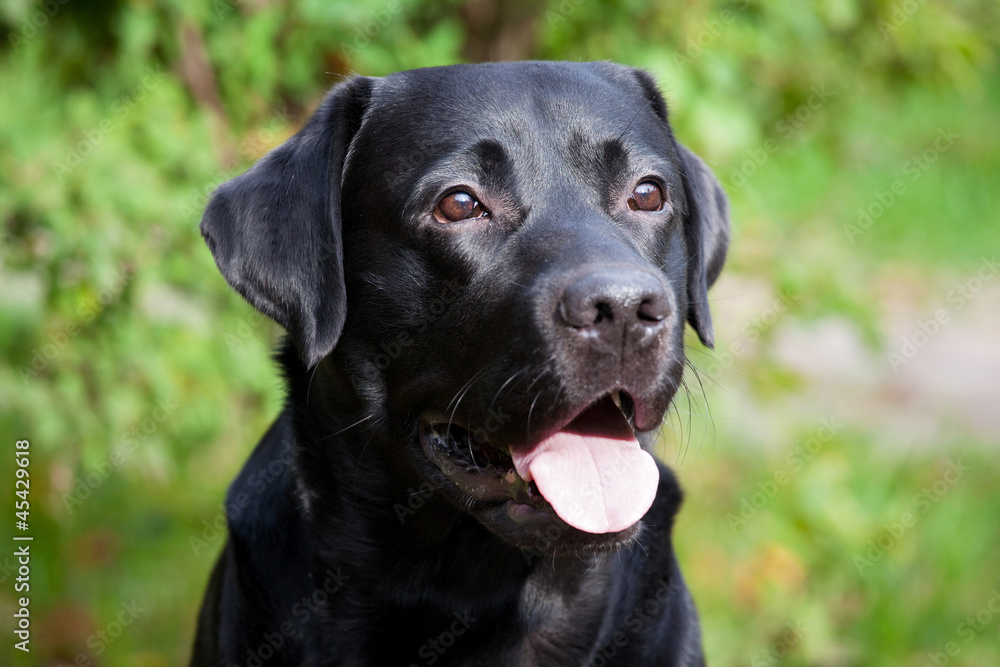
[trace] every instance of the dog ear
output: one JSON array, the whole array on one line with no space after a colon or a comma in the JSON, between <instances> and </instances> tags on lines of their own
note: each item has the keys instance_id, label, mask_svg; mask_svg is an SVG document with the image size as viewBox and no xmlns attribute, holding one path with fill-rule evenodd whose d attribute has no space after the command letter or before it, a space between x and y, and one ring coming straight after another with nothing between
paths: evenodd
<instances>
[{"instance_id":1,"label":"dog ear","mask_svg":"<svg viewBox=\"0 0 1000 667\"><path fill-rule=\"evenodd\" d=\"M685 238L688 249L688 308L687 319L697 333L702 343L711 349L714 345L714 333L708 301L707 292L720 273L725 260L729 238L729 205L725 192L712 172L704 162L680 143L676 142L678 156L680 161L687 206L685 225Z\"/></svg>"},{"instance_id":2,"label":"dog ear","mask_svg":"<svg viewBox=\"0 0 1000 667\"><path fill-rule=\"evenodd\" d=\"M217 188L207 207L199 227L226 281L256 308L283 326L296 344L301 360L310 368L333 350L343 328L346 312L346 300L341 237L341 182L346 153L370 99L373 80L358 76L332 89L305 126L294 136L259 160L250 170Z\"/></svg>"},{"instance_id":3,"label":"dog ear","mask_svg":"<svg viewBox=\"0 0 1000 667\"><path fill-rule=\"evenodd\" d=\"M671 142L676 148L687 204L684 232L688 255L687 281L688 285L688 307L687 318L703 344L710 348L714 347L714 332L706 293L721 271L725 259L729 237L729 213L728 200L723 189L709 167L693 153L674 139L669 126L667 106L652 76L644 70L632 69L633 73L654 111L664 124Z\"/></svg>"}]
</instances>

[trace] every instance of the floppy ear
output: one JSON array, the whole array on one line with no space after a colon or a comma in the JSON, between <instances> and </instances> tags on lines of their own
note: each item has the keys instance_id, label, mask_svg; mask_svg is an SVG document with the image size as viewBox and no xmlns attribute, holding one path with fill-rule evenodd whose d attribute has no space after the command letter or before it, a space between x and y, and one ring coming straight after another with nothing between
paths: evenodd
<instances>
[{"instance_id":1,"label":"floppy ear","mask_svg":"<svg viewBox=\"0 0 1000 667\"><path fill-rule=\"evenodd\" d=\"M687 276L688 288L688 308L687 319L697 333L703 344L710 348L714 347L714 332L709 308L707 292L720 273L725 259L729 238L729 209L727 197L719 182L706 164L686 147L676 142L681 167L687 206L685 225L685 236L689 257Z\"/></svg>"},{"instance_id":2,"label":"floppy ear","mask_svg":"<svg viewBox=\"0 0 1000 667\"><path fill-rule=\"evenodd\" d=\"M336 87L326 97L302 130L256 163L250 170L216 189L199 227L226 281L251 304L283 326L291 336L306 367L312 367L333 350L342 330L346 312L346 301L341 238L341 180L346 153L369 100L373 81L359 76Z\"/></svg>"},{"instance_id":3,"label":"floppy ear","mask_svg":"<svg viewBox=\"0 0 1000 667\"><path fill-rule=\"evenodd\" d=\"M687 318L703 344L710 348L714 347L714 332L708 303L707 290L714 283L724 264L729 237L729 213L728 200L723 189L707 165L693 153L674 139L669 124L667 107L653 77L645 70L633 69L632 72L657 116L662 120L671 142L676 148L687 205L684 230L688 256L687 280L688 288L688 307Z\"/></svg>"}]
</instances>

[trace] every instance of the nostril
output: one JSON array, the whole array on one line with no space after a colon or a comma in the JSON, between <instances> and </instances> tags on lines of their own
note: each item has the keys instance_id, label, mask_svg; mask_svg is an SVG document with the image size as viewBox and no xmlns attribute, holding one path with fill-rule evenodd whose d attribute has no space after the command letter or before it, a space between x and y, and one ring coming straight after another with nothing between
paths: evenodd
<instances>
[{"instance_id":1,"label":"nostril","mask_svg":"<svg viewBox=\"0 0 1000 667\"><path fill-rule=\"evenodd\" d=\"M656 276L645 271L614 268L592 271L576 278L565 287L556 307L557 318L579 333L589 337L597 336L603 339L619 338L637 327L647 332L658 328L671 314L669 294Z\"/></svg>"},{"instance_id":2,"label":"nostril","mask_svg":"<svg viewBox=\"0 0 1000 667\"><path fill-rule=\"evenodd\" d=\"M636 312L638 320L655 324L663 321L669 314L669 307L666 299L660 297L644 298L639 305Z\"/></svg>"},{"instance_id":3,"label":"nostril","mask_svg":"<svg viewBox=\"0 0 1000 667\"><path fill-rule=\"evenodd\" d=\"M613 321L614 319L613 307L608 302L598 302L595 306L597 314L593 324L600 324L603 320Z\"/></svg>"}]
</instances>

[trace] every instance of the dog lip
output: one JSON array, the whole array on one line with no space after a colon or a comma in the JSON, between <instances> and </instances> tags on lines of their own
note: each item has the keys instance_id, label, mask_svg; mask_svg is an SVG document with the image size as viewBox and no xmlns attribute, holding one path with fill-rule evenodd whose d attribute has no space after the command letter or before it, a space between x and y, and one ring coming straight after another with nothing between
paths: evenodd
<instances>
[{"instance_id":1,"label":"dog lip","mask_svg":"<svg viewBox=\"0 0 1000 667\"><path fill-rule=\"evenodd\" d=\"M468 428L458 423L441 418L433 413L429 413L420 419L418 426L418 438L425 456L453 483L464 493L478 501L501 501L510 500L521 501L530 498L530 492L527 488L528 484L518 477L512 463L509 469L503 470L491 465L486 467L471 467L456 461L440 444L433 441L439 433L434 427L445 424L449 430L453 425L469 432ZM499 448L493 448L503 453Z\"/></svg>"},{"instance_id":2,"label":"dog lip","mask_svg":"<svg viewBox=\"0 0 1000 667\"><path fill-rule=\"evenodd\" d=\"M480 500L510 500L538 507L548 504L535 489L534 494L529 487L534 484L530 474L527 470L523 477L518 475L512 461L509 468L503 471L493 465L471 468L456 461L439 445L431 441L431 434L440 434L442 424L447 434L453 426L462 429L471 435L474 431L463 422L455 420L441 412L431 410L426 412L419 418L418 437L425 455L454 483L464 492ZM572 426L573 422L592 409L609 409L611 403L623 416L634 435L636 431L636 416L646 411L646 406L636 400L631 392L619 386L615 386L570 412L556 424L530 439L529 449L551 436ZM511 456L510 446L499 443L494 443L485 429L478 429L475 436L485 441L486 446L506 456Z\"/></svg>"},{"instance_id":3,"label":"dog lip","mask_svg":"<svg viewBox=\"0 0 1000 667\"><path fill-rule=\"evenodd\" d=\"M600 394L595 398L583 404L576 409L568 413L566 417L544 431L538 436L532 438L534 445L567 428L582 415L588 411L599 407L606 401L614 404L615 408L621 412L634 435L639 431L636 426L636 414L649 412L647 407L636 398L632 392L620 386L616 386L611 389Z\"/></svg>"},{"instance_id":4,"label":"dog lip","mask_svg":"<svg viewBox=\"0 0 1000 667\"><path fill-rule=\"evenodd\" d=\"M616 385L588 401L581 404L553 425L531 438L533 444L539 442L566 428L579 417L589 410L599 406L604 401L611 401L625 418L634 433L650 429L642 429L637 427L638 416L646 417L650 411L648 406L625 387ZM419 420L421 425L433 426L443 424L450 426L456 426L472 433L473 429L463 422L448 416L441 412L431 410L423 413ZM490 446L509 455L510 447L502 443L494 443L486 429L477 429L475 434L482 437Z\"/></svg>"}]
</instances>

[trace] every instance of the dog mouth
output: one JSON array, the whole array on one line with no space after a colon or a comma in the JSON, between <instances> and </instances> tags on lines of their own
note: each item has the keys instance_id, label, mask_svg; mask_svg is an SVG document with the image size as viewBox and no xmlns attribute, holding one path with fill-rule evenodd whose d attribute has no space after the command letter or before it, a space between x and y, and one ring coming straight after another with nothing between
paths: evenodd
<instances>
[{"instance_id":1,"label":"dog mouth","mask_svg":"<svg viewBox=\"0 0 1000 667\"><path fill-rule=\"evenodd\" d=\"M474 502L504 504L507 518L519 523L557 522L591 535L619 534L635 526L652 504L659 481L659 472L653 457L639 446L635 431L636 402L626 391L614 390L572 414L563 423L529 442L498 442L484 429L472 430L464 425L429 415L420 421L419 436L425 455L452 482Z\"/></svg>"}]
</instances>

